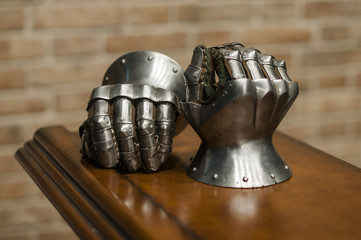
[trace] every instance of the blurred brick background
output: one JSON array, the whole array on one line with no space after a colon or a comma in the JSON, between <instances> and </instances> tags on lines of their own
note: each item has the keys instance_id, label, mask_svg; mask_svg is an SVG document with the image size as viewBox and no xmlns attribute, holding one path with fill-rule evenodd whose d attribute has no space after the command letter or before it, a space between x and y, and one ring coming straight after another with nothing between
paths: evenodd
<instances>
[{"instance_id":1,"label":"blurred brick background","mask_svg":"<svg viewBox=\"0 0 361 240\"><path fill-rule=\"evenodd\" d=\"M289 74L295 80L299 82L301 92L295 104L278 129L360 167L361 159L361 0L333 0L323 1L311 0L289 1L277 0L239 1L151 0L122 1L108 0L0 0L0 239L76 239L75 235L14 159L13 154L25 141L30 139L37 128L61 123L74 132L86 117L85 108L91 90L100 84L107 67L119 56L133 50L156 50L173 57L185 68L189 63L194 46L201 43L211 46L233 41L238 41L249 47L253 47L287 61Z\"/></svg>"}]
</instances>

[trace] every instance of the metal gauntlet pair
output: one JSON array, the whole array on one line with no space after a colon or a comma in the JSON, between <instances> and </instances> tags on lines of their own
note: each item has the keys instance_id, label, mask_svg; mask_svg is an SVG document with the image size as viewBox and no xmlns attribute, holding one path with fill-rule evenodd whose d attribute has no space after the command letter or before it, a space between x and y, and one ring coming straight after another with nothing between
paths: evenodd
<instances>
[{"instance_id":1,"label":"metal gauntlet pair","mask_svg":"<svg viewBox=\"0 0 361 240\"><path fill-rule=\"evenodd\" d=\"M80 128L83 154L103 167L113 167L119 165L130 171L137 171L141 166L147 171L156 171L170 155L173 135L185 127L184 116L203 141L187 172L191 178L204 183L224 187L249 188L267 186L284 181L292 175L291 171L276 151L272 143L272 135L298 95L298 86L296 82L292 82L287 74L285 62L264 54L253 48L246 48L237 42L216 47L210 48L199 46L195 48L191 64L184 73L180 66L173 59L158 53L145 51L131 53L123 56L113 63L105 74L102 86L93 90L88 106L88 118ZM181 100L182 112L179 107L179 100ZM175 126L177 121L177 131Z\"/></svg>"}]
</instances>

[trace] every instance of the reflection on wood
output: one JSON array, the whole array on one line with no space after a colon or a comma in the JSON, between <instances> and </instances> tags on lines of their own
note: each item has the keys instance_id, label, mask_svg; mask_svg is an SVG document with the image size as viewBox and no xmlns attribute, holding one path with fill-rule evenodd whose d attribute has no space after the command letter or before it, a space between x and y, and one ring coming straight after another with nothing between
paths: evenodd
<instances>
[{"instance_id":1,"label":"reflection on wood","mask_svg":"<svg viewBox=\"0 0 361 240\"><path fill-rule=\"evenodd\" d=\"M275 134L275 146L293 170L293 177L286 182L269 187L256 189L238 189L220 188L199 183L187 177L184 171L200 145L200 140L189 127L174 140L175 144L171 157L159 172L151 174L140 172L129 174L117 169L99 169L82 159L79 150L80 141L77 134L68 132L64 127L51 127L38 130L33 139L16 153L17 159L60 213L79 236L84 239L239 239L358 239L361 233L358 224L361 220L361 176L361 170L280 133Z\"/></svg>"}]
</instances>

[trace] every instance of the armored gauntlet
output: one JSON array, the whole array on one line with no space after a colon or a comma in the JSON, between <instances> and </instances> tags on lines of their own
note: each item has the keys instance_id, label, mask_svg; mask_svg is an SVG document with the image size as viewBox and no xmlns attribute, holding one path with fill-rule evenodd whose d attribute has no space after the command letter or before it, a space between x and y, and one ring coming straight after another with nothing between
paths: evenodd
<instances>
[{"instance_id":1,"label":"armored gauntlet","mask_svg":"<svg viewBox=\"0 0 361 240\"><path fill-rule=\"evenodd\" d=\"M169 156L172 149L172 139L175 133L177 119L178 126L177 132L186 126L180 114L179 98L185 97L185 91L183 71L179 64L165 55L156 52L142 51L130 53L121 57L110 66L103 79L103 85L93 90L87 107L88 118L80 128L80 134L82 138L82 144L81 151L86 158L102 167L109 168L119 166L128 171L135 171L142 167L148 172L156 171Z\"/></svg>"},{"instance_id":2,"label":"armored gauntlet","mask_svg":"<svg viewBox=\"0 0 361 240\"><path fill-rule=\"evenodd\" d=\"M272 185L287 180L292 174L290 169L276 151L272 143L272 135L299 93L297 82L292 82L287 74L285 62L261 53L257 49L247 48L237 42L217 47L207 48L201 45L195 48L191 64L185 72L186 82L186 100L181 103L186 118L203 141L193 161L187 170L187 174L192 178L203 183L224 187L245 188L251 188Z\"/></svg>"}]
</instances>

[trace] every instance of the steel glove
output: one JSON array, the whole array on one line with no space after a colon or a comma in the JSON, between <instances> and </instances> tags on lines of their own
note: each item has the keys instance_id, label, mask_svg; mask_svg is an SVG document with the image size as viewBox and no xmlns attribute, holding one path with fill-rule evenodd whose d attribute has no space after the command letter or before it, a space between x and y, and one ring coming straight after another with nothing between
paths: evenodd
<instances>
[{"instance_id":1,"label":"steel glove","mask_svg":"<svg viewBox=\"0 0 361 240\"><path fill-rule=\"evenodd\" d=\"M185 115L190 124L203 141L193 161L187 170L187 174L192 178L203 183L225 187L248 188L267 186L284 181L293 175L289 168L275 150L272 143L272 135L290 107L298 94L298 85L289 78L284 61L275 59L269 55L261 54L257 49L247 48L237 42L216 47L210 48L199 46L195 48L191 64L185 72L186 82L186 100L181 103Z\"/></svg>"},{"instance_id":2,"label":"steel glove","mask_svg":"<svg viewBox=\"0 0 361 240\"><path fill-rule=\"evenodd\" d=\"M180 116L179 98L183 99L185 92L183 70L174 60L162 54L148 51L141 51L127 54L121 57L110 66L105 75L102 86L94 89L87 107L88 117L79 130L82 141L81 151L86 158L104 168L119 166L128 171L135 171L142 167L146 172L153 172L158 170L162 163L166 161L172 149L172 140L176 130L176 120L178 125L177 132L181 131L184 127L186 122Z\"/></svg>"}]
</instances>

